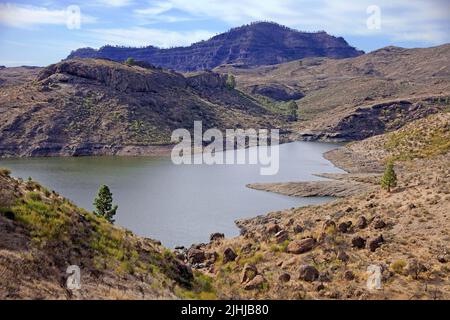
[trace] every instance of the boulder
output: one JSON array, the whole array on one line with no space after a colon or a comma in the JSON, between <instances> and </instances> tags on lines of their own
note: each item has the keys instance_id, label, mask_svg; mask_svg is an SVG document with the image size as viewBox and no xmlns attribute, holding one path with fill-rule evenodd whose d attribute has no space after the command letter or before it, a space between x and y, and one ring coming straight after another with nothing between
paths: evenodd
<instances>
[{"instance_id":1,"label":"boulder","mask_svg":"<svg viewBox=\"0 0 450 320\"><path fill-rule=\"evenodd\" d=\"M297 233L301 233L305 230L304 229L300 224L299 226L298 224L293 227L293 232L297 234Z\"/></svg>"},{"instance_id":2,"label":"boulder","mask_svg":"<svg viewBox=\"0 0 450 320\"><path fill-rule=\"evenodd\" d=\"M332 220L327 220L323 223L322 228L322 230L325 232L330 229L335 229L336 227L336 223Z\"/></svg>"},{"instance_id":3,"label":"boulder","mask_svg":"<svg viewBox=\"0 0 450 320\"><path fill-rule=\"evenodd\" d=\"M340 250L342 251L339 251L337 255L337 259L343 262L347 262L349 259L349 258L348 254L344 251Z\"/></svg>"},{"instance_id":4,"label":"boulder","mask_svg":"<svg viewBox=\"0 0 450 320\"><path fill-rule=\"evenodd\" d=\"M374 228L377 229L382 229L386 227L386 223L381 219L376 219L374 222Z\"/></svg>"},{"instance_id":5,"label":"boulder","mask_svg":"<svg viewBox=\"0 0 450 320\"><path fill-rule=\"evenodd\" d=\"M314 246L316 242L315 239L311 238L307 238L299 240L294 240L289 243L287 247L287 251L288 253L299 254L307 252L313 249Z\"/></svg>"},{"instance_id":6,"label":"boulder","mask_svg":"<svg viewBox=\"0 0 450 320\"><path fill-rule=\"evenodd\" d=\"M360 229L365 229L368 225L367 219L363 216L360 216L357 221L356 223L356 227Z\"/></svg>"},{"instance_id":7,"label":"boulder","mask_svg":"<svg viewBox=\"0 0 450 320\"><path fill-rule=\"evenodd\" d=\"M263 276L259 275L256 275L253 279L244 284L244 290L250 290L261 289L266 281Z\"/></svg>"},{"instance_id":8,"label":"boulder","mask_svg":"<svg viewBox=\"0 0 450 320\"><path fill-rule=\"evenodd\" d=\"M218 253L214 251L209 251L205 253L205 256L207 260L211 263L215 263L217 261L218 257Z\"/></svg>"},{"instance_id":9,"label":"boulder","mask_svg":"<svg viewBox=\"0 0 450 320\"><path fill-rule=\"evenodd\" d=\"M284 283L289 282L291 278L290 274L286 273L282 273L279 277L278 279L279 281Z\"/></svg>"},{"instance_id":10,"label":"boulder","mask_svg":"<svg viewBox=\"0 0 450 320\"><path fill-rule=\"evenodd\" d=\"M347 233L351 227L352 226L352 222L350 221L346 221L348 222L343 222L338 225L338 230L343 233Z\"/></svg>"},{"instance_id":11,"label":"boulder","mask_svg":"<svg viewBox=\"0 0 450 320\"><path fill-rule=\"evenodd\" d=\"M229 247L224 250L223 258L223 262L224 264L235 260L237 256L235 252L230 248Z\"/></svg>"},{"instance_id":12,"label":"boulder","mask_svg":"<svg viewBox=\"0 0 450 320\"><path fill-rule=\"evenodd\" d=\"M277 243L281 243L287 240L288 240L289 236L288 232L284 230L282 230L275 234L275 238Z\"/></svg>"},{"instance_id":13,"label":"boulder","mask_svg":"<svg viewBox=\"0 0 450 320\"><path fill-rule=\"evenodd\" d=\"M203 263L206 259L205 253L202 250L194 248L190 248L187 253L187 258L190 264L196 264Z\"/></svg>"},{"instance_id":14,"label":"boulder","mask_svg":"<svg viewBox=\"0 0 450 320\"><path fill-rule=\"evenodd\" d=\"M366 241L365 239L359 236L356 236L352 238L351 242L353 247L358 248L360 249L365 247Z\"/></svg>"},{"instance_id":15,"label":"boulder","mask_svg":"<svg viewBox=\"0 0 450 320\"><path fill-rule=\"evenodd\" d=\"M355 275L354 274L351 270L346 270L348 271L345 271L344 275L344 279L350 281L355 279Z\"/></svg>"},{"instance_id":16,"label":"boulder","mask_svg":"<svg viewBox=\"0 0 450 320\"><path fill-rule=\"evenodd\" d=\"M323 283L318 283L314 286L314 290L318 292L319 292L325 289L325 287Z\"/></svg>"},{"instance_id":17,"label":"boulder","mask_svg":"<svg viewBox=\"0 0 450 320\"><path fill-rule=\"evenodd\" d=\"M244 283L253 279L254 279L258 273L257 267L251 264L247 263L244 266L244 267L241 274L241 283Z\"/></svg>"},{"instance_id":18,"label":"boulder","mask_svg":"<svg viewBox=\"0 0 450 320\"><path fill-rule=\"evenodd\" d=\"M248 243L246 244L241 247L241 253L245 254L249 254L252 250L252 244L250 243Z\"/></svg>"},{"instance_id":19,"label":"boulder","mask_svg":"<svg viewBox=\"0 0 450 320\"><path fill-rule=\"evenodd\" d=\"M369 241L368 246L370 251L374 252L377 248L381 246L381 245L384 241L383 236L381 235Z\"/></svg>"},{"instance_id":20,"label":"boulder","mask_svg":"<svg viewBox=\"0 0 450 320\"><path fill-rule=\"evenodd\" d=\"M274 223L271 223L267 224L266 228L266 232L270 234L275 234L281 230L281 229L278 224Z\"/></svg>"},{"instance_id":21,"label":"boulder","mask_svg":"<svg viewBox=\"0 0 450 320\"><path fill-rule=\"evenodd\" d=\"M299 279L304 281L311 282L317 280L319 276L319 272L318 271L315 267L308 265L301 265L299 271Z\"/></svg>"},{"instance_id":22,"label":"boulder","mask_svg":"<svg viewBox=\"0 0 450 320\"><path fill-rule=\"evenodd\" d=\"M212 233L210 236L210 242L218 241L219 240L224 239L224 237L225 237L223 233Z\"/></svg>"}]
</instances>

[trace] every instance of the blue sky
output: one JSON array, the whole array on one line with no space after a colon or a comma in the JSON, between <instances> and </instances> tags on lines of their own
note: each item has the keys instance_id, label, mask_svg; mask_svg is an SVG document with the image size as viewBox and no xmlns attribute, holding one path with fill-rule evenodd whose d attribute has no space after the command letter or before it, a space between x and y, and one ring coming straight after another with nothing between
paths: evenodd
<instances>
[{"instance_id":1,"label":"blue sky","mask_svg":"<svg viewBox=\"0 0 450 320\"><path fill-rule=\"evenodd\" d=\"M153 1L123 0L59 1L48 0L24 1L0 1L0 65L12 66L23 65L45 65L56 62L66 57L72 50L87 46L97 48L106 44L134 46L154 45L161 47L180 46L203 40L234 27L254 21L264 20L277 22L299 30L308 31L324 30L333 35L342 36L352 45L367 52L389 45L408 47L428 47L450 42L450 1L446 0L301 0L160 0Z\"/></svg>"}]
</instances>

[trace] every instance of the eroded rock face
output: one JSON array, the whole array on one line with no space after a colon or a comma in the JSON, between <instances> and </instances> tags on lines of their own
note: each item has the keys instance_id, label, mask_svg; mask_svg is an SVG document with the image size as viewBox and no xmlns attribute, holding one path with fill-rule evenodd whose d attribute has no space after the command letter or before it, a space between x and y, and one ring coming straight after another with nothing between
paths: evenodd
<instances>
[{"instance_id":1,"label":"eroded rock face","mask_svg":"<svg viewBox=\"0 0 450 320\"><path fill-rule=\"evenodd\" d=\"M0 96L0 157L119 155L163 155L171 152L171 131L182 127L192 131L195 120L202 120L206 128L214 127L222 131L229 128L271 127L270 123L280 123L285 121L277 116L272 115L255 100L250 99L236 90L225 88L223 75L211 72L202 72L195 75L185 76L175 72L152 67L129 66L121 63L99 59L77 59L68 60L29 72L23 70L19 81L7 80L11 85L1 87L3 95Z\"/></svg>"},{"instance_id":2,"label":"eroded rock face","mask_svg":"<svg viewBox=\"0 0 450 320\"><path fill-rule=\"evenodd\" d=\"M283 101L298 100L304 97L303 93L281 85L271 84L273 85L261 85L255 86L251 89L251 93L261 95L277 101Z\"/></svg>"},{"instance_id":3,"label":"eroded rock face","mask_svg":"<svg viewBox=\"0 0 450 320\"><path fill-rule=\"evenodd\" d=\"M350 46L343 38L331 36L324 32L311 33L301 32L273 23L261 22L232 29L225 33L216 36L206 41L199 42L187 47L181 47L166 49L161 49L151 46L143 48L122 48L110 46L105 46L97 50L90 48L83 48L72 52L67 58L106 58L117 61L124 61L129 57L133 57L137 60L145 61L154 65L170 69L182 71L194 71L208 69L212 69L217 66L227 64L236 64L243 67L275 64L300 59L306 57L321 57L342 58L359 56L364 53Z\"/></svg>"},{"instance_id":4,"label":"eroded rock face","mask_svg":"<svg viewBox=\"0 0 450 320\"><path fill-rule=\"evenodd\" d=\"M422 102L415 103L408 101L399 101L394 103L382 103L367 107L361 107L357 109L351 114L341 119L339 123L331 130L333 133L330 137L330 139L333 135L333 139L343 141L362 140L369 137L391 131L397 130L406 124L418 119L437 113L441 107L437 105L428 105Z\"/></svg>"},{"instance_id":5,"label":"eroded rock face","mask_svg":"<svg viewBox=\"0 0 450 320\"><path fill-rule=\"evenodd\" d=\"M114 68L109 64L97 63L94 65L81 60L71 60L48 66L38 75L37 80L45 84L59 81L64 78L63 82L78 82L84 79L92 80L118 91L148 92L157 90L163 87L186 87L186 80L179 74L168 72L163 72L165 76L161 76L161 71L155 72L145 69L138 71L134 68L128 67L124 65L116 64Z\"/></svg>"},{"instance_id":6,"label":"eroded rock face","mask_svg":"<svg viewBox=\"0 0 450 320\"><path fill-rule=\"evenodd\" d=\"M298 240L294 240L289 243L287 247L287 251L288 253L299 254L307 252L313 249L314 246L316 242L315 239L311 238L305 238L307 239Z\"/></svg>"}]
</instances>

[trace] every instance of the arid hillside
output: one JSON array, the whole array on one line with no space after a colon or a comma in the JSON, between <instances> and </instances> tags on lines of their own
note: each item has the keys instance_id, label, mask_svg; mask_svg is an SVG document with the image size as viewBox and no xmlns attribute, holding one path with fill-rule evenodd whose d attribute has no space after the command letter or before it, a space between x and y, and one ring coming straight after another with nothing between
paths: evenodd
<instances>
[{"instance_id":1,"label":"arid hillside","mask_svg":"<svg viewBox=\"0 0 450 320\"><path fill-rule=\"evenodd\" d=\"M187 76L142 64L132 66L107 60L80 59L66 61L44 68L5 68L0 71L0 156L112 155L156 154L165 150L173 130L179 128L193 129L194 120L203 120L204 129L213 127L221 129L254 127L271 128L284 122L283 118L268 111L251 97L226 85L226 76L210 72L201 72Z\"/></svg>"},{"instance_id":2,"label":"arid hillside","mask_svg":"<svg viewBox=\"0 0 450 320\"><path fill-rule=\"evenodd\" d=\"M437 111L435 107L448 108L450 92L450 44L422 49L406 49L395 47L386 47L358 57L338 60L323 58L309 58L272 66L264 66L252 69L237 68L233 66L222 66L214 69L219 72L231 73L236 76L238 88L256 97L273 110L283 113L286 109L285 102L295 99L299 107L300 121L291 125L294 139L316 139L344 141L358 140L387 131L394 130L411 121Z\"/></svg>"},{"instance_id":3,"label":"arid hillside","mask_svg":"<svg viewBox=\"0 0 450 320\"><path fill-rule=\"evenodd\" d=\"M114 226L104 219L77 207L66 199L31 180L25 182L10 177L7 169L0 169L0 299L167 299L190 298L214 298L214 294L208 286L208 278L192 272L191 268L179 260L157 241L134 236L130 231ZM72 291L67 289L66 282L68 275L65 270L71 265L77 265L81 272L81 290Z\"/></svg>"},{"instance_id":4,"label":"arid hillside","mask_svg":"<svg viewBox=\"0 0 450 320\"><path fill-rule=\"evenodd\" d=\"M442 113L417 120L397 131L350 144L326 154L329 159L342 168L353 173L346 175L328 176L339 181L346 181L353 195L341 195L342 199L326 204L275 212L249 219L236 222L241 229L241 236L229 239L218 236L208 245L195 245L180 254L206 274L212 276L220 298L321 299L450 299L450 247L450 229L448 225L450 208L450 113ZM394 159L398 184L391 192L381 189L380 178L388 159ZM267 190L293 195L296 187L299 195L309 192L310 185L292 182L278 185L276 191L273 184L268 184ZM369 290L366 284L370 274L367 270L372 264L381 268L381 290ZM321 185L322 192L329 190L329 195L335 195L334 181L329 179L331 188ZM351 182L368 185L357 192L352 186ZM264 185L260 184L258 188L264 190Z\"/></svg>"}]
</instances>

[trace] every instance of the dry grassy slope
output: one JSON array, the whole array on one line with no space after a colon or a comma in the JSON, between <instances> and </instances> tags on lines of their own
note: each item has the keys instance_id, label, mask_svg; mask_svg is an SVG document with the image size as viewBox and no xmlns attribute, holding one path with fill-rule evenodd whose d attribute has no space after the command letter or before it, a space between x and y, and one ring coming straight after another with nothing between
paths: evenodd
<instances>
[{"instance_id":1,"label":"dry grassy slope","mask_svg":"<svg viewBox=\"0 0 450 320\"><path fill-rule=\"evenodd\" d=\"M339 121L353 113L358 107L371 106L401 100L424 101L431 97L448 97L450 93L450 44L422 49L406 49L395 47L386 47L358 57L339 60L321 58L305 59L273 66L267 66L251 69L236 68L232 66L223 66L215 69L219 72L232 73L236 75L238 88L247 92L259 94L268 88L282 88L287 94L301 93L306 96L297 101L302 119L315 120L310 122L300 121L292 126L294 131L301 132L312 130L319 132L327 132L331 134L328 138L333 138L332 134L345 131L338 127ZM274 105L275 110L280 104L273 101L266 103ZM344 137L343 140L347 140L360 137ZM281 94L277 91L276 97ZM318 136L313 138L322 138Z\"/></svg>"},{"instance_id":2,"label":"dry grassy slope","mask_svg":"<svg viewBox=\"0 0 450 320\"><path fill-rule=\"evenodd\" d=\"M449 114L441 114L418 120L398 131L354 143L328 154L330 158L342 167L356 172L379 171L384 160L404 153L417 156L397 162L398 187L390 194L377 186L368 191L323 205L280 211L238 222L243 236L212 243L202 249L207 252L217 252L220 258L205 272L214 276L215 287L220 288L219 297L226 298L321 299L450 299L450 229L448 225L450 209L450 177ZM382 290L369 291L366 286L367 267L372 264L383 266ZM246 264L252 264L257 270L259 283L248 291L248 281L241 283L242 272ZM288 253L293 241L312 237L316 241L313 247L300 254ZM301 265L313 266L319 273L319 277L310 282L300 278ZM226 248L230 248L238 254L235 261L222 263ZM385 241L372 251L369 244L381 235ZM361 248L353 246L354 237L361 237L368 242ZM362 217L366 218L368 224L364 228L360 226ZM341 224L352 221L347 231ZM396 142L398 146L392 150L392 141ZM366 159L372 166L363 165ZM435 132L439 132L440 139L436 139Z\"/></svg>"},{"instance_id":3,"label":"dry grassy slope","mask_svg":"<svg viewBox=\"0 0 450 320\"><path fill-rule=\"evenodd\" d=\"M112 225L105 220L77 207L54 192L50 192L34 181L23 182L9 177L7 170L1 168L0 175L0 299L165 299L214 297L214 293L207 287L209 280L200 275L194 277L190 268L174 257L172 253L153 240L138 237L126 230ZM81 270L81 290L72 292L66 290L66 268L70 265L78 265Z\"/></svg>"},{"instance_id":4,"label":"dry grassy slope","mask_svg":"<svg viewBox=\"0 0 450 320\"><path fill-rule=\"evenodd\" d=\"M152 153L156 147L170 143L171 131L177 128L193 128L194 120L203 120L205 128L216 127L220 129L242 127L263 127L268 128L281 125L283 121L269 112L250 97L238 91L226 89L225 77L209 72L187 77L177 73L151 67L129 66L120 63L104 60L86 59L88 60L69 60L42 69L34 80L30 80L36 73L35 69L0 69L0 78L4 79L0 96L0 156L35 156L113 154L124 154L137 152ZM19 80L12 76L18 73L24 73Z\"/></svg>"}]
</instances>

